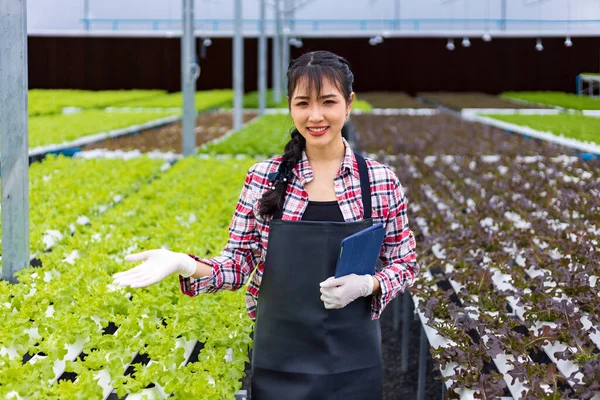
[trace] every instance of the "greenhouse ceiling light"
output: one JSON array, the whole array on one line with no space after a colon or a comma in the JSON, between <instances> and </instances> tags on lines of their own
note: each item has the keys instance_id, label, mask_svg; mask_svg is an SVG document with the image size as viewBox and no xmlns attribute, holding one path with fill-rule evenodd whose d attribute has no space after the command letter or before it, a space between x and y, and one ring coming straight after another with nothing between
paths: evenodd
<instances>
[{"instance_id":1,"label":"greenhouse ceiling light","mask_svg":"<svg viewBox=\"0 0 600 400\"><path fill-rule=\"evenodd\" d=\"M449 51L451 51L455 50L455 47L453 39L448 39L446 47Z\"/></svg>"},{"instance_id":2,"label":"greenhouse ceiling light","mask_svg":"<svg viewBox=\"0 0 600 400\"><path fill-rule=\"evenodd\" d=\"M463 47L470 47L471 45L471 43L468 37L464 37L461 44L462 44Z\"/></svg>"},{"instance_id":3,"label":"greenhouse ceiling light","mask_svg":"<svg viewBox=\"0 0 600 400\"><path fill-rule=\"evenodd\" d=\"M572 47L573 45L573 43L570 37L566 37L566 39L564 43L565 46L568 47Z\"/></svg>"},{"instance_id":4,"label":"greenhouse ceiling light","mask_svg":"<svg viewBox=\"0 0 600 400\"><path fill-rule=\"evenodd\" d=\"M379 35L369 39L369 43L373 46L374 46L383 42L383 40L382 36Z\"/></svg>"},{"instance_id":5,"label":"greenhouse ceiling light","mask_svg":"<svg viewBox=\"0 0 600 400\"><path fill-rule=\"evenodd\" d=\"M489 32L485 32L482 37L482 40L486 42L490 42L492 40L492 36L491 35Z\"/></svg>"},{"instance_id":6,"label":"greenhouse ceiling light","mask_svg":"<svg viewBox=\"0 0 600 400\"><path fill-rule=\"evenodd\" d=\"M542 51L544 49L541 38L538 38L536 44L535 49L538 51Z\"/></svg>"},{"instance_id":7,"label":"greenhouse ceiling light","mask_svg":"<svg viewBox=\"0 0 600 400\"><path fill-rule=\"evenodd\" d=\"M301 39L298 39L294 37L289 39L289 44L297 48L301 48L303 45L303 43Z\"/></svg>"}]
</instances>

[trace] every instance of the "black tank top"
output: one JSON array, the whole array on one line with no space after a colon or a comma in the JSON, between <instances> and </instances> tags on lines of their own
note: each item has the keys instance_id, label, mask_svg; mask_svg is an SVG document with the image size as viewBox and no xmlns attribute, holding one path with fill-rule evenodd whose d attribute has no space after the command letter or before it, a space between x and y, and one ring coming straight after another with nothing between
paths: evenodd
<instances>
[{"instance_id":1,"label":"black tank top","mask_svg":"<svg viewBox=\"0 0 600 400\"><path fill-rule=\"evenodd\" d=\"M307 221L324 221L341 222L345 222L342 212L337 201L309 201L306 209L302 217L302 220Z\"/></svg>"}]
</instances>

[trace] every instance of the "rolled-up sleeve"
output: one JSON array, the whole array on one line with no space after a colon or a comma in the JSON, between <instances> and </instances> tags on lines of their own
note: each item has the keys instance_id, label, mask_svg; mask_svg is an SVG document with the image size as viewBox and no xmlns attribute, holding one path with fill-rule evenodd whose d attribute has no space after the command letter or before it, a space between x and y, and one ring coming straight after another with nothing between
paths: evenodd
<instances>
[{"instance_id":1,"label":"rolled-up sleeve","mask_svg":"<svg viewBox=\"0 0 600 400\"><path fill-rule=\"evenodd\" d=\"M185 278L179 275L181 291L185 294L192 297L202 293L213 293L223 290L237 290L244 286L252 272L256 267L261 256L260 245L260 236L257 228L254 211L254 205L258 198L256 192L253 188L254 166L248 171L233 217L229 226L229 238L224 248L219 256L208 259L201 258L191 254L189 256L201 262L212 266L212 273L208 276L197 278Z\"/></svg>"},{"instance_id":2,"label":"rolled-up sleeve","mask_svg":"<svg viewBox=\"0 0 600 400\"><path fill-rule=\"evenodd\" d=\"M371 315L372 319L378 319L389 302L399 294L414 283L415 277L419 272L420 268L416 260L415 248L416 244L413 232L409 228L407 213L407 200L398 178L394 176L393 185L389 198L389 212L385 222L386 234L380 255L384 267L374 275L380 284L381 294L373 296Z\"/></svg>"}]
</instances>

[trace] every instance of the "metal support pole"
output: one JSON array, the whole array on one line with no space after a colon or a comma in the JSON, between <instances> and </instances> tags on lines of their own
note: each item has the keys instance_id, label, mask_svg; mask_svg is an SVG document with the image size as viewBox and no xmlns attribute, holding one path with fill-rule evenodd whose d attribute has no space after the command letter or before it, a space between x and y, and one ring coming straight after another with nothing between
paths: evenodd
<instances>
[{"instance_id":1,"label":"metal support pole","mask_svg":"<svg viewBox=\"0 0 600 400\"><path fill-rule=\"evenodd\" d=\"M85 31L89 31L89 24L90 26L89 19L89 0L84 0L84 18L85 20L84 25L84 29Z\"/></svg>"},{"instance_id":2,"label":"metal support pole","mask_svg":"<svg viewBox=\"0 0 600 400\"><path fill-rule=\"evenodd\" d=\"M233 74L234 80L233 84L235 93L234 102L234 120L233 127L235 131L241 129L243 122L243 103L244 81L244 72L243 70L244 56L242 24L242 0L235 0L235 34L233 46L233 57L234 61Z\"/></svg>"},{"instance_id":3,"label":"metal support pole","mask_svg":"<svg viewBox=\"0 0 600 400\"><path fill-rule=\"evenodd\" d=\"M295 19L295 13L296 7L295 0L290 0L291 4L290 17L291 21L290 22L290 30L293 32L295 32L296 28Z\"/></svg>"},{"instance_id":4,"label":"metal support pole","mask_svg":"<svg viewBox=\"0 0 600 400\"><path fill-rule=\"evenodd\" d=\"M290 27L289 23L290 15L290 11L291 7L290 0L284 0L284 9L282 14L283 18L282 29L282 38L281 42L282 48L282 56L281 69L282 73L281 80L282 93L287 95L287 71L289 63L290 57L290 46L289 42L290 38Z\"/></svg>"},{"instance_id":5,"label":"metal support pole","mask_svg":"<svg viewBox=\"0 0 600 400\"><path fill-rule=\"evenodd\" d=\"M29 264L29 214L28 159L28 85L26 0L5 0L0 3L0 168L2 192L1 206L2 210L2 279L16 284L15 273Z\"/></svg>"},{"instance_id":6,"label":"metal support pole","mask_svg":"<svg viewBox=\"0 0 600 400\"><path fill-rule=\"evenodd\" d=\"M424 400L424 395L426 371L426 365L427 361L426 357L427 347L427 338L423 326L421 325L420 341L419 352L418 380L417 393L417 400Z\"/></svg>"},{"instance_id":7,"label":"metal support pole","mask_svg":"<svg viewBox=\"0 0 600 400\"><path fill-rule=\"evenodd\" d=\"M284 33L281 40L282 46L282 52L281 75L281 89L282 97L287 94L287 71L289 63L290 56L289 37L290 36Z\"/></svg>"},{"instance_id":8,"label":"metal support pole","mask_svg":"<svg viewBox=\"0 0 600 400\"><path fill-rule=\"evenodd\" d=\"M281 48L280 43L280 33L281 29L280 22L280 0L275 0L275 7L274 11L275 15L275 30L273 36L272 68L273 70L272 80L273 94L273 100L277 103L281 102L281 57L280 52Z\"/></svg>"},{"instance_id":9,"label":"metal support pole","mask_svg":"<svg viewBox=\"0 0 600 400\"><path fill-rule=\"evenodd\" d=\"M265 0L260 0L260 23L259 25L260 33L258 50L259 54L258 59L259 67L258 65L259 74L258 78L259 94L259 103L260 115L264 114L266 106L266 97L267 75L267 43L265 33L265 19L266 7Z\"/></svg>"},{"instance_id":10,"label":"metal support pole","mask_svg":"<svg viewBox=\"0 0 600 400\"><path fill-rule=\"evenodd\" d=\"M182 128L183 155L186 156L193 154L195 150L195 123L197 112L195 106L195 92L196 82L200 73L200 66L196 63L195 48L194 21L194 0L183 0L182 7L184 23L181 41L181 71L182 79L181 83L183 95L183 111Z\"/></svg>"},{"instance_id":11,"label":"metal support pole","mask_svg":"<svg viewBox=\"0 0 600 400\"><path fill-rule=\"evenodd\" d=\"M399 29L400 25L399 27L400 13L400 1L402 0L395 0L394 5L395 5L394 10L394 30L395 30Z\"/></svg>"},{"instance_id":12,"label":"metal support pole","mask_svg":"<svg viewBox=\"0 0 600 400\"><path fill-rule=\"evenodd\" d=\"M405 291L403 295L402 301L403 311L402 332L401 337L401 372L406 373L408 370L409 334L410 318L411 309L410 307L411 297L409 292Z\"/></svg>"},{"instance_id":13,"label":"metal support pole","mask_svg":"<svg viewBox=\"0 0 600 400\"><path fill-rule=\"evenodd\" d=\"M501 31L505 31L506 29L507 9L507 0L501 0Z\"/></svg>"}]
</instances>

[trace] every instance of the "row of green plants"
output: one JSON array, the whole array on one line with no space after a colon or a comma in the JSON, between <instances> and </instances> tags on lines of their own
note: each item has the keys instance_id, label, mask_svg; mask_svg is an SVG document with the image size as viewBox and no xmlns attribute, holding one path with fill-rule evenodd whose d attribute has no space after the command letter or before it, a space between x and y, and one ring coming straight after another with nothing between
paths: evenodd
<instances>
[{"instance_id":1,"label":"row of green plants","mask_svg":"<svg viewBox=\"0 0 600 400\"><path fill-rule=\"evenodd\" d=\"M576 110L600 110L600 100L598 99L587 96L579 96L575 94L562 92L546 91L537 91L535 92L504 92L500 94L500 97L508 99L514 99L534 103L550 106Z\"/></svg>"},{"instance_id":2,"label":"row of green plants","mask_svg":"<svg viewBox=\"0 0 600 400\"><path fill-rule=\"evenodd\" d=\"M267 114L245 125L244 127L230 135L221 139L207 144L199 149L199 153L211 155L244 155L254 157L270 157L276 155L282 154L285 146L291 137L290 134L293 128L293 124L289 114ZM359 119L364 116L356 116L352 118Z\"/></svg>"},{"instance_id":3,"label":"row of green plants","mask_svg":"<svg viewBox=\"0 0 600 400\"><path fill-rule=\"evenodd\" d=\"M274 93L272 89L268 89L266 92L266 108L288 108L288 104L286 94L282 92L281 101L277 102L274 97ZM259 109L259 91L252 91L244 95L243 100L243 107L251 109ZM373 108L368 101L358 99L356 95L353 104L353 108L358 110L369 111ZM233 103L231 104L223 108L233 108Z\"/></svg>"},{"instance_id":4,"label":"row of green plants","mask_svg":"<svg viewBox=\"0 0 600 400\"><path fill-rule=\"evenodd\" d=\"M539 131L552 133L558 136L562 136L579 140L585 142L600 144L600 118L592 117L576 114L540 115L524 115L520 114L508 115L486 115L482 114L482 116L489 117L506 122L531 128Z\"/></svg>"},{"instance_id":5,"label":"row of green plants","mask_svg":"<svg viewBox=\"0 0 600 400\"><path fill-rule=\"evenodd\" d=\"M195 101L197 110L200 111L218 107L226 109L232 109L234 105L234 92L229 89L215 89L217 90L200 91L196 93ZM132 101L121 103L120 107L146 107L169 108L182 107L182 97L181 93L174 93L143 99L137 99ZM266 108L288 108L288 105L285 93L282 93L280 102L275 101L273 89L268 89L266 93ZM259 109L259 91L252 91L243 95L243 108L250 109ZM368 102L356 99L354 102L354 108L368 111L372 109L371 105Z\"/></svg>"},{"instance_id":6,"label":"row of green plants","mask_svg":"<svg viewBox=\"0 0 600 400\"><path fill-rule=\"evenodd\" d=\"M32 255L39 254L52 247L53 243L81 228L85 224L144 185L161 175L165 164L163 160L132 159L128 160L116 159L95 159L87 160L51 155L39 163L34 163L29 167L30 251Z\"/></svg>"},{"instance_id":7,"label":"row of green plants","mask_svg":"<svg viewBox=\"0 0 600 400\"><path fill-rule=\"evenodd\" d=\"M197 111L205 111L210 109L219 108L233 103L234 91L230 89L216 89L214 90L197 91L195 94L195 107ZM117 106L121 107L165 108L179 108L183 107L183 96L181 92L177 92L143 99L138 99L122 103Z\"/></svg>"},{"instance_id":8,"label":"row of green plants","mask_svg":"<svg viewBox=\"0 0 600 400\"><path fill-rule=\"evenodd\" d=\"M94 91L59 89L33 89L28 92L29 116L35 116L61 113L64 107L77 107L83 109L89 109L109 107L180 108L183 101L182 92L168 93L161 90L118 90ZM542 105L577 110L600 110L600 100L586 96L579 96L571 93L547 91L539 92L502 92L499 97L509 100L517 100ZM234 92L230 89L216 89L197 92L195 97L196 109L202 111L218 107L223 107L229 109L233 107ZM284 92L280 102L275 102L272 88L268 89L266 97L267 108L288 108L288 103ZM243 100L244 108L259 109L259 91L252 91L245 94ZM360 100L357 95L354 102L354 109L370 111L372 107L368 101ZM440 96L445 93L430 93L421 95ZM464 94L452 93L454 100L458 96L465 97ZM394 92L389 92L388 96L393 96ZM461 107L474 107L468 104ZM369 93L363 94L369 98ZM492 107L491 103L485 107ZM482 92L479 96L485 96Z\"/></svg>"},{"instance_id":9,"label":"row of green plants","mask_svg":"<svg viewBox=\"0 0 600 400\"><path fill-rule=\"evenodd\" d=\"M290 132L293 126L291 118L288 114L269 114L261 117L250 123L246 124L243 128L229 136L223 138L222 140L209 143L198 151L203 154L216 155L229 154L227 155L242 154L255 157L269 157L273 155L282 154L284 148L291 136L285 132Z\"/></svg>"},{"instance_id":10,"label":"row of green plants","mask_svg":"<svg viewBox=\"0 0 600 400\"><path fill-rule=\"evenodd\" d=\"M56 100L54 111L60 110L68 104L83 108L83 111L70 114L41 115L29 119L29 147L33 148L46 145L59 144L72 141L83 137L118 129L122 129L172 116L181 115L182 93L162 94L150 91L112 92L90 92L76 91L72 94L68 91L47 91L53 93L43 94L41 90L34 90L32 96L46 99L49 103ZM195 98L197 111L203 111L223 107L232 107L233 101L233 91L228 89L197 92ZM257 92L246 94L244 108L258 108L257 101ZM115 113L91 108L109 105L117 105L124 110ZM358 109L371 110L369 103L356 100L353 106ZM272 91L269 91L269 102L268 107L287 107L287 102L277 105L272 102ZM126 108L141 108L141 111L133 110ZM239 152L248 154L248 150ZM279 124L277 128L283 126Z\"/></svg>"},{"instance_id":11,"label":"row of green plants","mask_svg":"<svg viewBox=\"0 0 600 400\"><path fill-rule=\"evenodd\" d=\"M122 129L154 121L174 115L176 113L158 112L107 112L100 110L87 110L78 113L41 116L29 119L29 147L32 148L54 144L59 144L72 141L83 137L101 133L107 133L112 130Z\"/></svg>"},{"instance_id":12,"label":"row of green plants","mask_svg":"<svg viewBox=\"0 0 600 400\"><path fill-rule=\"evenodd\" d=\"M76 108L84 110L114 107L174 108L181 108L183 103L183 97L181 92L169 93L163 90L112 90L96 91L61 89L33 89L28 91L28 108L30 117L63 113L64 108ZM195 106L198 111L203 111L231 104L233 100L233 92L230 88L195 92Z\"/></svg>"},{"instance_id":13,"label":"row of green plants","mask_svg":"<svg viewBox=\"0 0 600 400\"><path fill-rule=\"evenodd\" d=\"M178 276L172 276L158 284L142 289L119 288L112 285L112 274L133 267L122 260L125 255L148 249L166 247L174 251L191 252L204 256L217 255L227 240L227 229L247 170L257 160L249 159L200 159L192 157L179 161L160 178L142 186L138 192L128 197L55 246L52 251L41 255L42 267L21 270L16 286L0 281L0 317L4 322L0 327L0 396L4 398L14 391L21 397L52 399L73 398L104 399L114 387L119 398L155 386L180 398L216 399L231 398L239 390L250 344L251 321L245 314L243 290L189 298L180 292ZM184 340L202 343L197 359L188 359L181 344ZM67 349L77 343L82 352L67 354ZM136 355L145 357L146 362L131 363Z\"/></svg>"},{"instance_id":14,"label":"row of green plants","mask_svg":"<svg viewBox=\"0 0 600 400\"><path fill-rule=\"evenodd\" d=\"M29 111L29 117L44 115L59 114L63 112L63 108L74 107L82 109L94 109L110 107L157 108L181 108L183 104L182 92L168 93L162 90L117 90L95 91L60 89L33 89L28 91ZM195 95L195 105L198 112L221 107L227 109L233 108L234 92L230 89L215 89L209 90L197 91ZM272 89L268 89L266 95L266 108L288 108L288 103L284 92L280 101L276 103ZM259 109L259 91L251 91L243 96L243 108ZM354 108L368 111L372 109L371 105L366 101L355 99Z\"/></svg>"},{"instance_id":15,"label":"row of green plants","mask_svg":"<svg viewBox=\"0 0 600 400\"><path fill-rule=\"evenodd\" d=\"M272 89L267 89L266 94L266 108L288 108L288 105L285 93L281 93L281 99L279 102L275 101L274 92ZM259 91L252 91L243 95L243 107L251 109L259 109ZM233 108L233 99L232 102L224 107L225 108L229 109Z\"/></svg>"},{"instance_id":16,"label":"row of green plants","mask_svg":"<svg viewBox=\"0 0 600 400\"><path fill-rule=\"evenodd\" d=\"M161 90L117 90L95 91L63 89L32 89L28 91L28 112L30 117L42 115L61 114L64 108L69 107L77 107L83 109L104 108L102 107L114 106L124 102L155 97L166 93Z\"/></svg>"}]
</instances>

